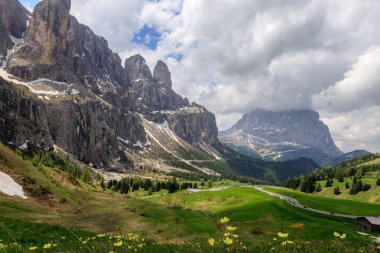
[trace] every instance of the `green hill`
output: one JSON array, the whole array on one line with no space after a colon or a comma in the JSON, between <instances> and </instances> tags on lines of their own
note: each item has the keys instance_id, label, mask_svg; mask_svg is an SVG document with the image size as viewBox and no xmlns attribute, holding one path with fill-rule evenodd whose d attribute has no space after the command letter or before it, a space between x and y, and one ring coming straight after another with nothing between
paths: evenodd
<instances>
[{"instance_id":1,"label":"green hill","mask_svg":"<svg viewBox=\"0 0 380 253\"><path fill-rule=\"evenodd\" d=\"M297 189L304 192L327 197L339 199L345 199L380 204L380 154L370 154L362 157L351 160L334 167L322 169L319 169L305 176L297 177L288 179L285 184L289 188Z\"/></svg>"}]
</instances>

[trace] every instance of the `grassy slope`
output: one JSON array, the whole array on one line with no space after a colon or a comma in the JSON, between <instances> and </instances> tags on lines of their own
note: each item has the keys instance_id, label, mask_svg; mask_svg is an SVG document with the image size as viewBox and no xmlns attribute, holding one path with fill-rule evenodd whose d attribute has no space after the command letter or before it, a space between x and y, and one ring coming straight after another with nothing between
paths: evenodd
<instances>
[{"instance_id":1,"label":"grassy slope","mask_svg":"<svg viewBox=\"0 0 380 253\"><path fill-rule=\"evenodd\" d=\"M71 183L66 173L56 171L49 168L37 169L29 161L25 161L6 147L0 145L0 170L8 174L26 189L32 189L37 188L41 185L53 193L47 196L31 197L27 201L17 198L13 198L0 194L0 216L6 216L13 218L37 222L44 222L96 232L110 232L119 231L124 234L132 231L143 230L148 232L149 238L162 241L190 240L199 235L206 234L213 234L217 233L217 227L202 213L197 211L172 209L165 206L153 205L146 200L108 192L104 192L100 189L80 183ZM25 183L25 177L33 179L33 184ZM196 228L192 223L204 224L203 228ZM30 196L32 192L28 191L26 195ZM178 233L176 237L172 236L174 232ZM136 192L135 195L143 195Z\"/></svg>"},{"instance_id":2,"label":"grassy slope","mask_svg":"<svg viewBox=\"0 0 380 253\"><path fill-rule=\"evenodd\" d=\"M360 192L355 195L350 195L349 192L350 189L345 189L345 184L347 181L351 187L352 183L352 178L344 178L344 182L339 182L338 180L334 180L333 187L325 188L324 186L321 192L317 193L313 193L316 195L338 199L344 199L357 201L362 202L367 202L376 204L380 204L380 186L376 186L376 179L380 177L380 172L369 172L361 179L364 184L371 184L371 189L366 192ZM341 193L340 195L334 195L334 188L339 186ZM325 185L325 181L320 181L321 185L323 186Z\"/></svg>"},{"instance_id":3,"label":"grassy slope","mask_svg":"<svg viewBox=\"0 0 380 253\"><path fill-rule=\"evenodd\" d=\"M352 200L369 203L380 204L380 186L376 186L376 179L380 177L380 171L372 171L374 172L369 172L364 175L361 179L364 184L371 184L371 189L366 192L360 192L355 195L349 195L349 189L344 188L346 181L351 187L352 183L352 178L348 177L344 177L344 182L338 182L338 180L334 180L333 187L327 188L323 187L322 191L318 193L315 192L314 194L319 196L323 196L336 199L341 199ZM361 161L361 157L354 159L350 162L347 162L347 166L343 166L343 169L354 165L351 164L356 164L355 167L359 168L364 166L379 165L380 163L380 157L374 159L366 162ZM334 188L339 186L341 193L340 195L334 195ZM325 186L326 181L318 181L323 186Z\"/></svg>"},{"instance_id":4,"label":"grassy slope","mask_svg":"<svg viewBox=\"0 0 380 253\"><path fill-rule=\"evenodd\" d=\"M335 231L348 233L350 240L360 240L353 221L313 214L292 207L283 201L259 192L251 188L233 188L222 191L189 194L185 191L163 196L141 199L141 193L137 193L132 196L128 196L107 192L103 192L98 188L86 185L80 182L71 182L65 173L46 168L38 169L29 162L23 160L4 146L0 146L0 169L10 175L23 186L32 190L41 185L47 188L53 193L49 196L35 197L24 200L0 195L0 221L8 227L13 235L31 245L35 243L44 243L67 235L67 230L61 227L84 230L96 233L125 234L132 231L145 231L149 240L178 243L199 240L203 242L211 236L218 238L222 235L217 220L225 216L231 217L232 224L238 225L243 239L251 241L269 240L279 231L290 232L293 239L298 238L308 240L326 240L333 239L332 233ZM305 229L298 231L290 226L295 223L305 223ZM35 184L25 183L24 177L33 178ZM39 236L32 235L31 231L38 231ZM42 223L56 224L60 226L54 227ZM3 228L0 236L7 234Z\"/></svg>"},{"instance_id":5,"label":"grassy slope","mask_svg":"<svg viewBox=\"0 0 380 253\"><path fill-rule=\"evenodd\" d=\"M274 236L276 232L281 231L283 223L284 232L290 232L293 236L297 235L301 238L307 240L328 240L333 238L331 236L334 231L344 232L349 234L351 238L358 238L356 231L355 222L351 220L325 216L307 212L290 206L285 202L257 191L251 188L232 188L227 190L215 192L204 192L193 194L182 192L158 198L151 199L151 201L157 203L165 205L178 206L195 210L199 210L209 214L213 220L217 220L221 217L226 216L231 217L231 221L240 228L245 238L251 240L259 240L265 238ZM291 225L296 223L302 223L306 225L302 231L292 228Z\"/></svg>"},{"instance_id":6,"label":"grassy slope","mask_svg":"<svg viewBox=\"0 0 380 253\"><path fill-rule=\"evenodd\" d=\"M289 189L284 189L265 187L265 189L270 191L294 198L298 200L301 204L317 209L326 211L330 211L339 213L352 215L375 216L380 215L380 205L361 202L349 200L338 200L326 197L317 196L296 191Z\"/></svg>"}]
</instances>

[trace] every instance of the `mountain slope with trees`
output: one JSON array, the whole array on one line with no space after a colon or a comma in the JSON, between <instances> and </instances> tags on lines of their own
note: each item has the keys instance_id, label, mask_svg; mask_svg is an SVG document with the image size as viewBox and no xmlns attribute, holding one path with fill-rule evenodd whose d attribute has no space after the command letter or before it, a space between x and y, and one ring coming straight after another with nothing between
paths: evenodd
<instances>
[{"instance_id":1,"label":"mountain slope with trees","mask_svg":"<svg viewBox=\"0 0 380 253\"><path fill-rule=\"evenodd\" d=\"M285 186L302 192L337 198L348 199L378 203L380 203L380 154L370 154L343 163L334 167L319 169L307 175L298 177L290 178L285 182Z\"/></svg>"}]
</instances>

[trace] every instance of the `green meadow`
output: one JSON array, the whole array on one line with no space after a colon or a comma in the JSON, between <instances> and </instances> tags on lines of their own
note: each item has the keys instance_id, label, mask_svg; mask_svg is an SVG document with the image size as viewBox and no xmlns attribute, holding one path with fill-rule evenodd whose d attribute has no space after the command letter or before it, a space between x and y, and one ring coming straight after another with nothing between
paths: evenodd
<instances>
[{"instance_id":1,"label":"green meadow","mask_svg":"<svg viewBox=\"0 0 380 253\"><path fill-rule=\"evenodd\" d=\"M89 185L78 179L73 179L65 172L44 166L35 166L4 146L0 146L0 170L8 174L24 187L29 197L27 200L0 195L0 252L165 252L324 252L376 252L376 245L365 236L358 234L354 220L327 216L313 213L290 206L284 201L238 183L227 181L214 182L215 186L231 186L225 190L190 193L185 189L168 195L165 189L150 196L142 190L125 195L102 189L99 185ZM354 210L362 210L362 216L375 211L376 206L353 201L347 204ZM229 219L228 224L220 223L225 216ZM339 233L343 238L334 236L335 232Z\"/></svg>"}]
</instances>

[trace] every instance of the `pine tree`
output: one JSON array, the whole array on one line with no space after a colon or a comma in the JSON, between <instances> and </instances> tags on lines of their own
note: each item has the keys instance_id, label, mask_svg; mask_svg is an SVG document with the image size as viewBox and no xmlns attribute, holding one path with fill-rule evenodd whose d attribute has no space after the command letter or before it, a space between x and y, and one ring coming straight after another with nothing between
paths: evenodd
<instances>
[{"instance_id":1,"label":"pine tree","mask_svg":"<svg viewBox=\"0 0 380 253\"><path fill-rule=\"evenodd\" d=\"M337 186L334 190L334 195L340 195L341 194L339 186L338 188Z\"/></svg>"},{"instance_id":2,"label":"pine tree","mask_svg":"<svg viewBox=\"0 0 380 253\"><path fill-rule=\"evenodd\" d=\"M153 193L153 187L150 187L148 190L148 195L152 195Z\"/></svg>"},{"instance_id":3,"label":"pine tree","mask_svg":"<svg viewBox=\"0 0 380 253\"><path fill-rule=\"evenodd\" d=\"M100 185L103 190L104 192L106 188L106 187L103 176L101 179L101 181Z\"/></svg>"},{"instance_id":4,"label":"pine tree","mask_svg":"<svg viewBox=\"0 0 380 253\"><path fill-rule=\"evenodd\" d=\"M82 176L81 180L86 183L89 184L91 184L92 183L91 174L90 168L87 166L85 166L83 170Z\"/></svg>"},{"instance_id":5,"label":"pine tree","mask_svg":"<svg viewBox=\"0 0 380 253\"><path fill-rule=\"evenodd\" d=\"M318 192L322 191L322 187L320 183L319 182L316 186L316 192Z\"/></svg>"}]
</instances>

